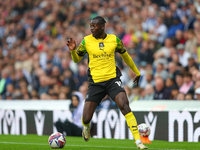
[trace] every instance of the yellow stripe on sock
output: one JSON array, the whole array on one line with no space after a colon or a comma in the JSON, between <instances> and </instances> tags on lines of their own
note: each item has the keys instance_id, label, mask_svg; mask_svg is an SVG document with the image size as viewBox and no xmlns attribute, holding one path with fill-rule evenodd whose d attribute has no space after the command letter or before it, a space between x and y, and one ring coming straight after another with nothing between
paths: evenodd
<instances>
[{"instance_id":1,"label":"yellow stripe on sock","mask_svg":"<svg viewBox=\"0 0 200 150\"><path fill-rule=\"evenodd\" d=\"M125 116L127 124L129 128L130 129L133 136L135 140L140 139L139 130L138 132L137 122L135 118L135 117L132 112L129 113L125 115Z\"/></svg>"},{"instance_id":2,"label":"yellow stripe on sock","mask_svg":"<svg viewBox=\"0 0 200 150\"><path fill-rule=\"evenodd\" d=\"M83 123L83 119L82 118L84 117L81 117L81 121L83 126L89 126L90 124L91 123L85 124Z\"/></svg>"}]
</instances>

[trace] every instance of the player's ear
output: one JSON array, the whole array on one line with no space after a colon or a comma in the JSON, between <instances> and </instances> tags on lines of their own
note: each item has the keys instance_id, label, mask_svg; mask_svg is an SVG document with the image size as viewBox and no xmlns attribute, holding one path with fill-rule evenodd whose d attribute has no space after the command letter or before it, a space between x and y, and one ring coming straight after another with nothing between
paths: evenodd
<instances>
[{"instance_id":1,"label":"player's ear","mask_svg":"<svg viewBox=\"0 0 200 150\"><path fill-rule=\"evenodd\" d=\"M102 30L104 30L105 26L106 25L102 25L101 29L102 27Z\"/></svg>"}]
</instances>

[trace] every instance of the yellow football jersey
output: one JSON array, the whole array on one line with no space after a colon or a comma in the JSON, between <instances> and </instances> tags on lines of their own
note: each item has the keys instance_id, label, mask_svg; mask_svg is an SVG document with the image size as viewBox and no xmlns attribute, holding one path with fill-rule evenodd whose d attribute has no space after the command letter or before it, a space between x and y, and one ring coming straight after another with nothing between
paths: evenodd
<instances>
[{"instance_id":1,"label":"yellow football jersey","mask_svg":"<svg viewBox=\"0 0 200 150\"><path fill-rule=\"evenodd\" d=\"M91 33L91 35L84 37L84 38L80 45L77 47L76 52L80 57L85 56L83 55L87 53L89 58L89 67L88 71L89 81L91 81L91 80L95 83L106 81L113 78L121 76L121 73L115 63L115 52L120 52L118 53L122 54L127 51L126 50L123 44L119 38L112 34L107 34L105 38L103 39L96 39Z\"/></svg>"}]
</instances>

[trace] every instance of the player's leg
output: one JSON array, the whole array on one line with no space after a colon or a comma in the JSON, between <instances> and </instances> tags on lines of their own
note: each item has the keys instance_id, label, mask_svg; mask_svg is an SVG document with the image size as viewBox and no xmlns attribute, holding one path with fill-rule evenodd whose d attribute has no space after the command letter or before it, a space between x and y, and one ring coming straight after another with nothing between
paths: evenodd
<instances>
[{"instance_id":1,"label":"player's leg","mask_svg":"<svg viewBox=\"0 0 200 150\"><path fill-rule=\"evenodd\" d=\"M135 118L135 117L131 111L130 107L129 106L129 102L128 100L125 92L121 92L116 95L114 100L117 105L121 111L124 116L125 116L127 123L127 124L131 131L135 139L136 140L140 139L139 130L138 132L137 122Z\"/></svg>"},{"instance_id":2,"label":"player's leg","mask_svg":"<svg viewBox=\"0 0 200 150\"><path fill-rule=\"evenodd\" d=\"M85 141L89 141L90 137L90 122L94 113L95 110L98 104L95 102L90 101L86 101L84 107L83 111L83 115L81 119L82 121L83 126L83 130L82 134L83 138Z\"/></svg>"},{"instance_id":3,"label":"player's leg","mask_svg":"<svg viewBox=\"0 0 200 150\"><path fill-rule=\"evenodd\" d=\"M139 133L136 119L129 106L129 102L127 96L125 92L121 92L119 93L115 96L114 100L124 116L125 116L127 124L130 130L136 141L136 146L137 144L138 149L148 149L148 147L144 146L141 141L140 138L140 137Z\"/></svg>"},{"instance_id":4,"label":"player's leg","mask_svg":"<svg viewBox=\"0 0 200 150\"><path fill-rule=\"evenodd\" d=\"M85 141L89 141L90 137L90 122L93 116L93 114L96 108L99 104L103 98L106 94L106 92L104 88L101 84L102 83L95 83L91 85L90 84L86 96L86 98L83 111L83 115L81 119L82 121L83 126L83 130L82 134L83 138Z\"/></svg>"},{"instance_id":5,"label":"player's leg","mask_svg":"<svg viewBox=\"0 0 200 150\"><path fill-rule=\"evenodd\" d=\"M115 102L121 111L124 116L125 116L127 124L135 139L137 144L138 148L142 149L146 149L148 148L141 143L141 142L136 120L135 117L131 111L130 107L129 106L129 102L121 81L119 78L116 78L112 80L107 84L106 88L109 95Z\"/></svg>"},{"instance_id":6,"label":"player's leg","mask_svg":"<svg viewBox=\"0 0 200 150\"><path fill-rule=\"evenodd\" d=\"M96 102L90 101L86 101L84 105L83 113L82 120L83 125L85 125L89 124L93 116L93 114L95 110L98 105Z\"/></svg>"}]
</instances>

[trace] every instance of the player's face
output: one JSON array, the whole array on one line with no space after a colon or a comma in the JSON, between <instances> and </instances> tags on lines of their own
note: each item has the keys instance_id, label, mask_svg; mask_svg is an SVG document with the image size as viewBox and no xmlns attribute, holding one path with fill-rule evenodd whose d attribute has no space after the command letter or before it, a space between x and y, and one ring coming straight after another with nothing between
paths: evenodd
<instances>
[{"instance_id":1,"label":"player's face","mask_svg":"<svg viewBox=\"0 0 200 150\"><path fill-rule=\"evenodd\" d=\"M90 25L90 29L92 33L95 38L99 38L103 33L104 31L102 25L101 26L98 22L98 20L91 20Z\"/></svg>"}]
</instances>

